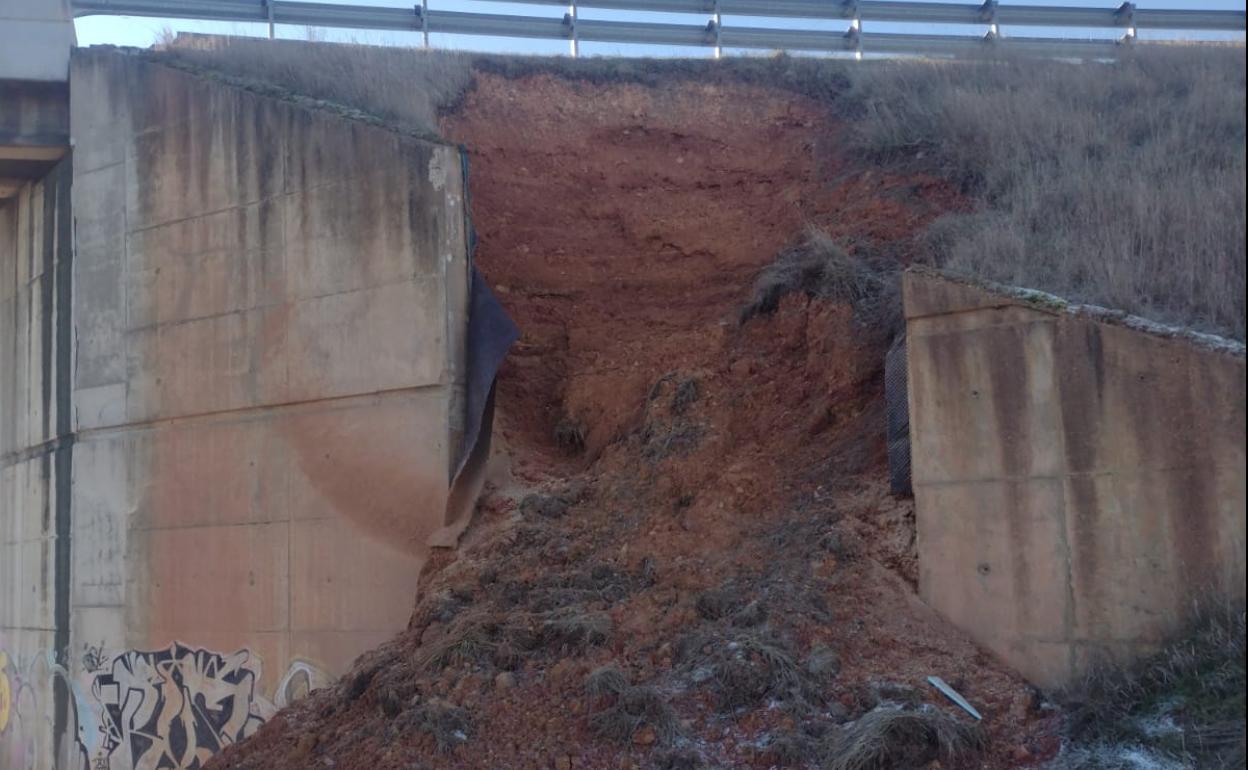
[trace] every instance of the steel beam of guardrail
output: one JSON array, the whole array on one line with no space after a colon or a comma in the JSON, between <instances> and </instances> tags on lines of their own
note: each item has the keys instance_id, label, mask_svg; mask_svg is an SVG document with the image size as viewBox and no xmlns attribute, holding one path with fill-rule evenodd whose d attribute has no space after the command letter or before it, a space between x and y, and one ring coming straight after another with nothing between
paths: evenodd
<instances>
[{"instance_id":1,"label":"steel beam of guardrail","mask_svg":"<svg viewBox=\"0 0 1248 770\"><path fill-rule=\"evenodd\" d=\"M993 0L978 4L953 4L896 0L496 0L535 6L570 7L570 12L562 17L427 10L428 0L404 8L283 0L72 0L75 17L103 14L405 31L431 32L489 36L572 40L574 55L579 41L740 49L873 52L895 54L974 55L1002 45L1012 51L1051 57L1098 58L1113 56L1121 44L1107 40L1004 37L998 34L999 26L1124 29L1129 42L1137 29L1245 31L1245 12L1136 9L1133 4L1102 8L1002 4ZM649 23L583 19L576 14L577 8L704 15L710 19L707 24ZM974 25L991 32L987 36L861 32L862 21ZM722 24L723 16L845 20L847 28L841 32L742 26Z\"/></svg>"}]
</instances>

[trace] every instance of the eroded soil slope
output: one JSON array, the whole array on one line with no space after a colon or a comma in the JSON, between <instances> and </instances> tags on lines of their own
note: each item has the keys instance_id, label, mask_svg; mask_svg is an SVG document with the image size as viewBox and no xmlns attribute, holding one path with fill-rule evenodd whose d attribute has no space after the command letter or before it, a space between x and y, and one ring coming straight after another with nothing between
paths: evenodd
<instances>
[{"instance_id":1,"label":"eroded soil slope","mask_svg":"<svg viewBox=\"0 0 1248 770\"><path fill-rule=\"evenodd\" d=\"M836 122L824 108L776 90L695 84L586 86L542 75L515 81L483 73L460 111L445 119L445 133L470 147L478 265L524 332L499 379L499 432L512 467L489 490L460 550L432 558L408 632L362 659L344 680L282 712L249 741L218 756L215 768L639 768L817 766L831 762L838 736L883 702L925 714L925 702L965 727L970 722L924 683L934 673L955 685L985 714L982 755L942 761L919 739L905 759L915 766L1016 767L1052 754L1052 725L1025 683L926 609L914 596L913 505L887 492L883 435L882 360L888 336L859 322L850 307L793 293L773 313L738 322L756 274L808 225L819 225L849 247L909 260L916 230L961 202L940 180L854 172L838 154Z\"/></svg>"}]
</instances>

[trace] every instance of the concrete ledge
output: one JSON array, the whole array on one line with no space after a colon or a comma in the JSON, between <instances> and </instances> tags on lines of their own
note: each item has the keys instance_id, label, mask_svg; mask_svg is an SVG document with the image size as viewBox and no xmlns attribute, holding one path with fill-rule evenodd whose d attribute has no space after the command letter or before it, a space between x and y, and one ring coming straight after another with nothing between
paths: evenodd
<instances>
[{"instance_id":1,"label":"concrete ledge","mask_svg":"<svg viewBox=\"0 0 1248 770\"><path fill-rule=\"evenodd\" d=\"M63 83L67 81L70 52L76 42L74 28L67 0L5 0L0 6L0 79L56 82Z\"/></svg>"},{"instance_id":2,"label":"concrete ledge","mask_svg":"<svg viewBox=\"0 0 1248 770\"><path fill-rule=\"evenodd\" d=\"M12 197L21 185L42 178L69 151L69 91L67 82L41 82L0 79L0 198ZM0 48L5 38L0 35Z\"/></svg>"}]
</instances>

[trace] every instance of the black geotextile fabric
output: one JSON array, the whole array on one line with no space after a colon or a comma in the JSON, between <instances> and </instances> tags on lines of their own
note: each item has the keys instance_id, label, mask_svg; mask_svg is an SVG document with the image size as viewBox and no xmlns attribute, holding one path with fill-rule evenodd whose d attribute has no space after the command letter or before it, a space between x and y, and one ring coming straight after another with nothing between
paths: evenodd
<instances>
[{"instance_id":1,"label":"black geotextile fabric","mask_svg":"<svg viewBox=\"0 0 1248 770\"><path fill-rule=\"evenodd\" d=\"M455 467L456 477L480 438L483 427L488 430L489 426L484 424L491 390L498 371L510 347L519 337L519 329L499 303L486 282L474 266L471 271L467 344L467 384L464 440Z\"/></svg>"},{"instance_id":2,"label":"black geotextile fabric","mask_svg":"<svg viewBox=\"0 0 1248 770\"><path fill-rule=\"evenodd\" d=\"M897 338L887 355L885 363L885 393L887 424L887 447L891 492L896 495L907 496L912 495L911 466L911 450L909 433L908 392L905 336Z\"/></svg>"}]
</instances>

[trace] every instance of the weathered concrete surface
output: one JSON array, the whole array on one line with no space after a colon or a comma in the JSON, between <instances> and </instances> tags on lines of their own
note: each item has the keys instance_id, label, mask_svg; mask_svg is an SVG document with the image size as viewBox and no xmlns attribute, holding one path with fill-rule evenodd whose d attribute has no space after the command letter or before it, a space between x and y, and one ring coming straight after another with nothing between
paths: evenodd
<instances>
[{"instance_id":1,"label":"weathered concrete surface","mask_svg":"<svg viewBox=\"0 0 1248 770\"><path fill-rule=\"evenodd\" d=\"M0 0L0 200L13 196L25 184L42 178L68 152L68 61L75 38L67 0Z\"/></svg>"},{"instance_id":2,"label":"weathered concrete surface","mask_svg":"<svg viewBox=\"0 0 1248 770\"><path fill-rule=\"evenodd\" d=\"M255 729L276 705L342 671L356 657L406 625L429 536L444 526L449 477L461 429L468 266L460 151L265 96L118 51L77 50L71 70L75 220L73 424L77 437L73 453L71 606L72 672L86 699L84 720L109 720L109 698L124 699L123 679L145 689L134 669L190 671L216 698L231 693L231 721L225 725L193 724L198 743L188 749L162 734L146 753L192 751L205 756ZM129 753L79 729L75 751L112 769L131 767ZM105 725L123 736L143 727L137 723ZM99 659L81 655L87 643L100 649ZM172 710L168 693L147 693Z\"/></svg>"},{"instance_id":3,"label":"weathered concrete surface","mask_svg":"<svg viewBox=\"0 0 1248 770\"><path fill-rule=\"evenodd\" d=\"M43 180L22 185L8 201L0 201L0 768L26 768L37 760L46 765L53 755L54 727L65 722L66 691L49 660L48 652L67 643L68 587L56 578L68 547L68 462L71 452L67 403L69 366L68 325L70 238L70 167L66 160Z\"/></svg>"},{"instance_id":4,"label":"weathered concrete surface","mask_svg":"<svg viewBox=\"0 0 1248 770\"><path fill-rule=\"evenodd\" d=\"M0 79L14 80L63 82L67 81L70 52L76 41L68 0L0 0Z\"/></svg>"},{"instance_id":5,"label":"weathered concrete surface","mask_svg":"<svg viewBox=\"0 0 1248 770\"><path fill-rule=\"evenodd\" d=\"M905 275L914 486L917 506L921 594L924 599L1042 687L1067 684L1099 658L1127 659L1155 650L1190 617L1193 601L1218 597L1243 598L1245 575L1245 364L1243 355L1156 334L920 272Z\"/></svg>"}]
</instances>

